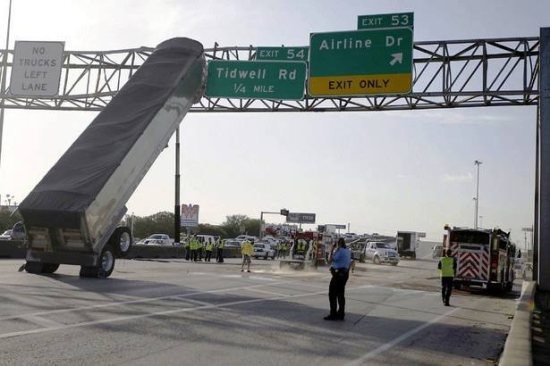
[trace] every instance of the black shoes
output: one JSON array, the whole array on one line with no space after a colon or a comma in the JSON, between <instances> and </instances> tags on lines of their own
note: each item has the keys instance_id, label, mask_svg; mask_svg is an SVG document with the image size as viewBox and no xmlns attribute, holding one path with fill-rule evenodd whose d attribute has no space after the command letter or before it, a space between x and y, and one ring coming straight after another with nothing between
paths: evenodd
<instances>
[{"instance_id":1,"label":"black shoes","mask_svg":"<svg viewBox=\"0 0 550 366\"><path fill-rule=\"evenodd\" d=\"M341 315L337 314L339 315L328 315L323 318L324 320L333 321L338 321L336 320L343 321L344 319L344 315Z\"/></svg>"}]
</instances>

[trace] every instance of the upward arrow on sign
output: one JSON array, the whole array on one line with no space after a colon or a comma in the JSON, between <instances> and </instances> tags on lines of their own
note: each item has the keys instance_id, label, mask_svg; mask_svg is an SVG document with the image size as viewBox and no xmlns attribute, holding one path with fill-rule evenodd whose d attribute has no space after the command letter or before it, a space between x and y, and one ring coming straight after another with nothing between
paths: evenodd
<instances>
[{"instance_id":1,"label":"upward arrow on sign","mask_svg":"<svg viewBox=\"0 0 550 366\"><path fill-rule=\"evenodd\" d=\"M390 56L392 56L392 60L390 62L391 67L397 63L398 63L402 64L403 60L403 53L395 53Z\"/></svg>"}]
</instances>

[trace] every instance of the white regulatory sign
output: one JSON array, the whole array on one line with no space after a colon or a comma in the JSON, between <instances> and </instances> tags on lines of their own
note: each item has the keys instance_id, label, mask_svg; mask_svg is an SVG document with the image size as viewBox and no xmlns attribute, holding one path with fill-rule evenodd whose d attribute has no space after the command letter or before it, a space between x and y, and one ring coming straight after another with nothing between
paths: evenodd
<instances>
[{"instance_id":1,"label":"white regulatory sign","mask_svg":"<svg viewBox=\"0 0 550 366\"><path fill-rule=\"evenodd\" d=\"M10 85L10 94L15 96L30 97L52 97L58 95L61 72L63 62L64 42L21 41L16 41L15 46L13 64L11 72Z\"/></svg>"}]
</instances>

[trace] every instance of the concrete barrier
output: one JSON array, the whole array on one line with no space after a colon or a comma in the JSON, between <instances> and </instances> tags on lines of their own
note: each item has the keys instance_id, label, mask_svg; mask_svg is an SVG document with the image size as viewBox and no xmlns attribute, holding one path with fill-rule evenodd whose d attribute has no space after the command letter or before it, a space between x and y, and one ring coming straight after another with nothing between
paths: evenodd
<instances>
[{"instance_id":1,"label":"concrete barrier","mask_svg":"<svg viewBox=\"0 0 550 366\"><path fill-rule=\"evenodd\" d=\"M10 258L14 259L25 258L26 253L25 242L21 240L0 240L0 258Z\"/></svg>"},{"instance_id":2,"label":"concrete barrier","mask_svg":"<svg viewBox=\"0 0 550 366\"><path fill-rule=\"evenodd\" d=\"M524 281L522 287L522 291L518 305L510 329L510 331L506 340L503 352L500 359L499 365L504 366L516 366L518 365L531 366L533 363L531 335L531 323L534 306L536 283L533 281Z\"/></svg>"}]
</instances>

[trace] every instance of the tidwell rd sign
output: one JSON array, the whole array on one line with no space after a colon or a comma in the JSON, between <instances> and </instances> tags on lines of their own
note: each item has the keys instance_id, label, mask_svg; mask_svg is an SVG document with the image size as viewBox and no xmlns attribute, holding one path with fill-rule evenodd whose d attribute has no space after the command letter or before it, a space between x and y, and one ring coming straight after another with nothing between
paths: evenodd
<instances>
[{"instance_id":1,"label":"tidwell rd sign","mask_svg":"<svg viewBox=\"0 0 550 366\"><path fill-rule=\"evenodd\" d=\"M304 97L306 70L306 63L297 61L243 61L213 60L208 63L208 74L205 94L209 97L217 97L251 99L300 100Z\"/></svg>"},{"instance_id":2,"label":"tidwell rd sign","mask_svg":"<svg viewBox=\"0 0 550 366\"><path fill-rule=\"evenodd\" d=\"M392 28L325 33L312 33L310 39L310 65L308 83L308 94L315 97L329 97L370 95L401 94L409 93L412 87L413 38L412 30L409 26L400 28Z\"/></svg>"}]
</instances>

